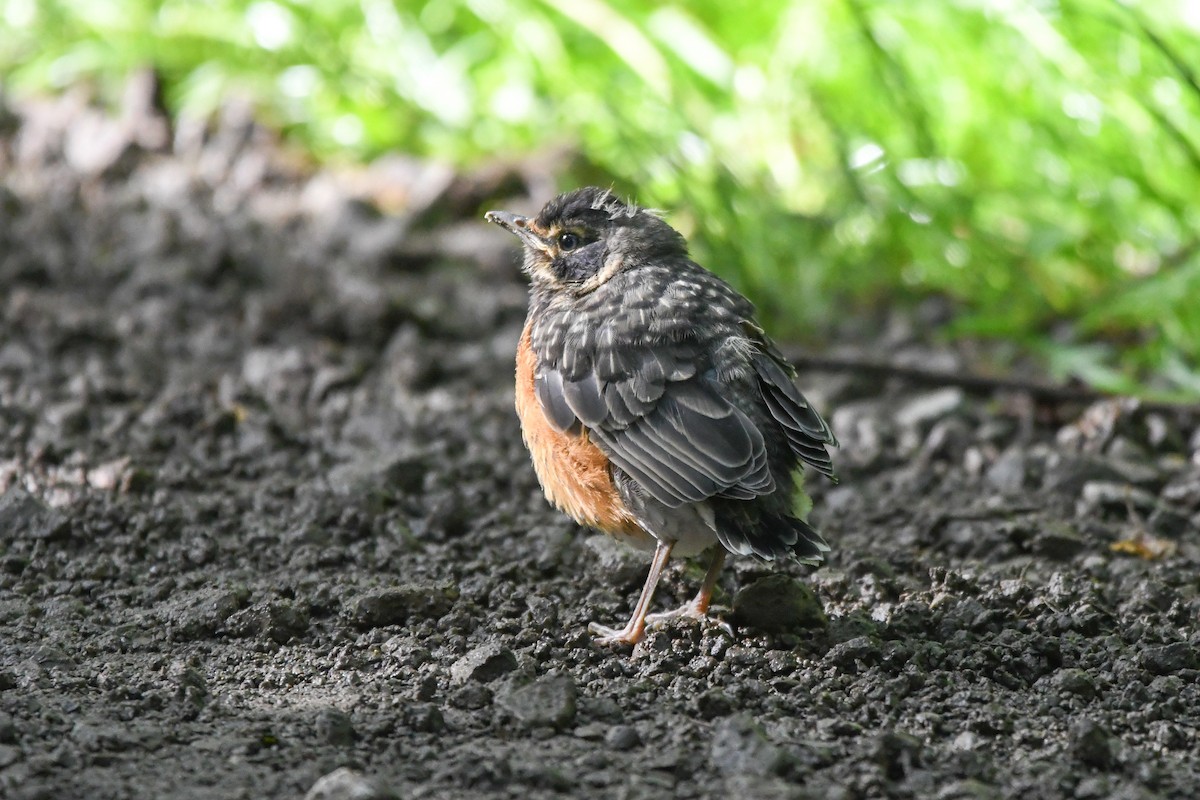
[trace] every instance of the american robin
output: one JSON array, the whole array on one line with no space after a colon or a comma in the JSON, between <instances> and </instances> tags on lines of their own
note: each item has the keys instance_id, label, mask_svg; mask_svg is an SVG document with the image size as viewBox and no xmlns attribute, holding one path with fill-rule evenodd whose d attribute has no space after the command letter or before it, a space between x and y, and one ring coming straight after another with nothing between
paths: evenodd
<instances>
[{"instance_id":1,"label":"american robin","mask_svg":"<svg viewBox=\"0 0 1200 800\"><path fill-rule=\"evenodd\" d=\"M589 187L560 195L545 205L535 219L493 210L485 218L518 236L524 246L524 269L531 281L530 307L516 355L516 408L539 481L550 502L579 522L654 553L647 580L629 622L619 630L592 623L599 644L636 643L650 620L677 614L703 618L728 552L770 561L791 556L811 565L820 562L829 545L793 511L801 494L794 479L802 461L832 479L833 469L826 446L838 444L828 425L794 385L795 371L755 320L753 305L725 282L689 259L685 239L655 214L616 198L610 191ZM647 616L654 589L670 556L696 554L713 547L712 562L695 599L673 613Z\"/></svg>"}]
</instances>

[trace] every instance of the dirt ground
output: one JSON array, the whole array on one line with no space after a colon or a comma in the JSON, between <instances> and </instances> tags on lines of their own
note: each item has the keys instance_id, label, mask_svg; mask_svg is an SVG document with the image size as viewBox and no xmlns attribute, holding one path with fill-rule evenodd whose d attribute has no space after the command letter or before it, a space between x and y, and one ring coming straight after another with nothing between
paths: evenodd
<instances>
[{"instance_id":1,"label":"dirt ground","mask_svg":"<svg viewBox=\"0 0 1200 800\"><path fill-rule=\"evenodd\" d=\"M1200 440L1193 418L1118 404L1047 408L1018 395L982 396L843 373L804 373L801 383L841 436L838 486L813 478L814 521L835 548L826 567L730 565L719 598L736 633L681 622L654 631L632 654L594 647L587 622L623 623L643 578L647 559L567 522L542 500L512 412L512 357L526 302L513 241L478 216L490 198L530 211L552 191L547 179L516 168L463 177L437 166L393 157L364 172L309 172L232 106L215 127L170 126L133 92L120 115L104 116L75 97L0 111L0 796L7 798L705 798L1187 798L1199 784ZM844 347L906 363L965 370L962 352L925 342L919 313ZM666 609L694 592L701 569L679 563L667 574L656 605Z\"/></svg>"}]
</instances>

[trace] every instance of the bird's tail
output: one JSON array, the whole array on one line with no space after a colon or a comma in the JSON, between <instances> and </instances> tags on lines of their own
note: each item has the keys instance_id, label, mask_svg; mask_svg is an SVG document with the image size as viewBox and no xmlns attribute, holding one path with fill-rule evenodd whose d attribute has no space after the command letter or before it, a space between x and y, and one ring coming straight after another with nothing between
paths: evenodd
<instances>
[{"instance_id":1,"label":"bird's tail","mask_svg":"<svg viewBox=\"0 0 1200 800\"><path fill-rule=\"evenodd\" d=\"M762 513L752 518L745 514L716 515L717 531L720 543L731 552L743 555L751 555L769 561L792 556L802 563L814 566L822 562L830 547L817 531L804 521L786 514Z\"/></svg>"}]
</instances>

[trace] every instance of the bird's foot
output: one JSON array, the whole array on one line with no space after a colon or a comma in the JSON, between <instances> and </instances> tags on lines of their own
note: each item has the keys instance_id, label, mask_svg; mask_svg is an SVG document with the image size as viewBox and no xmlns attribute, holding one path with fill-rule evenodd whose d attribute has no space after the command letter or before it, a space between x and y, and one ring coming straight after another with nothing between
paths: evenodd
<instances>
[{"instance_id":1,"label":"bird's foot","mask_svg":"<svg viewBox=\"0 0 1200 800\"><path fill-rule=\"evenodd\" d=\"M712 625L732 637L733 631L730 625L723 620L709 615L707 605L702 606L693 601L685 604L678 608L670 611L651 614L646 617L647 626L658 626L671 620L682 619L692 620L702 625Z\"/></svg>"},{"instance_id":2,"label":"bird's foot","mask_svg":"<svg viewBox=\"0 0 1200 800\"><path fill-rule=\"evenodd\" d=\"M649 624L659 623L679 618L685 618L699 621L707 618L707 609L702 609L695 603L689 602L680 607L670 611L656 613L647 615L646 622Z\"/></svg>"},{"instance_id":3,"label":"bird's foot","mask_svg":"<svg viewBox=\"0 0 1200 800\"><path fill-rule=\"evenodd\" d=\"M598 623L590 623L588 627L589 632L595 636L595 644L602 646L634 645L643 638L645 628L644 624L636 625L632 619L622 630L602 625Z\"/></svg>"}]
</instances>

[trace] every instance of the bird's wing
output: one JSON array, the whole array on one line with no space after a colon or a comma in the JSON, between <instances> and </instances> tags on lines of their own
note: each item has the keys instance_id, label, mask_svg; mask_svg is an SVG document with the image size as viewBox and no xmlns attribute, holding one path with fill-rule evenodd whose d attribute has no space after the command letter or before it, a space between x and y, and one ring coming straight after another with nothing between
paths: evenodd
<instances>
[{"instance_id":1,"label":"bird's wing","mask_svg":"<svg viewBox=\"0 0 1200 800\"><path fill-rule=\"evenodd\" d=\"M659 343L654 346L630 347L609 346L602 334L586 371L543 364L537 373L538 398L548 417L560 430L569 430L578 420L598 447L652 498L671 508L717 496L746 499L774 491L775 485L767 464L767 453L762 434L748 416L725 398L716 381L697 370L697 348L684 343Z\"/></svg>"},{"instance_id":2,"label":"bird's wing","mask_svg":"<svg viewBox=\"0 0 1200 800\"><path fill-rule=\"evenodd\" d=\"M761 329L751 323L746 323L744 327L759 344L760 350L751 358L763 399L771 415L784 431L792 451L801 459L829 478L835 478L832 462L826 448L827 444L838 447L838 442L829 426L798 389L794 382L795 370Z\"/></svg>"}]
</instances>

